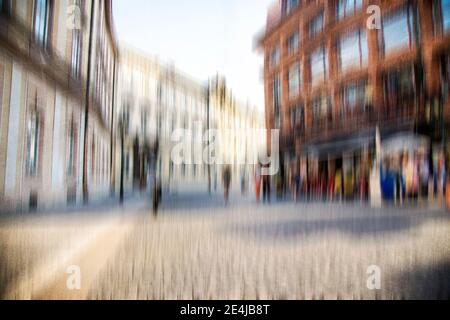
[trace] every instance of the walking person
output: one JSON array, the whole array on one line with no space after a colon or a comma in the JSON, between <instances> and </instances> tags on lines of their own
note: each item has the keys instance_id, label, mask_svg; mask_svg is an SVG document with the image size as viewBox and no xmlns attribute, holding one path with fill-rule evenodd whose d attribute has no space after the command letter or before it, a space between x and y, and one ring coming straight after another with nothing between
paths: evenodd
<instances>
[{"instance_id":1,"label":"walking person","mask_svg":"<svg viewBox=\"0 0 450 320\"><path fill-rule=\"evenodd\" d=\"M229 200L229 192L231 181L231 170L229 166L227 166L224 168L223 175L224 195L225 205L227 205Z\"/></svg>"},{"instance_id":2,"label":"walking person","mask_svg":"<svg viewBox=\"0 0 450 320\"><path fill-rule=\"evenodd\" d=\"M261 182L261 170L260 165L257 165L255 168L254 177L255 189L256 201L259 202L260 200Z\"/></svg>"},{"instance_id":3,"label":"walking person","mask_svg":"<svg viewBox=\"0 0 450 320\"><path fill-rule=\"evenodd\" d=\"M295 169L293 179L294 180L293 183L294 184L293 189L294 189L293 191L294 201L297 202L298 196L299 196L301 179L300 174L298 169Z\"/></svg>"},{"instance_id":4,"label":"walking person","mask_svg":"<svg viewBox=\"0 0 450 320\"><path fill-rule=\"evenodd\" d=\"M243 172L241 176L241 194L242 196L246 196L247 192L247 185L246 176L246 172Z\"/></svg>"},{"instance_id":5,"label":"walking person","mask_svg":"<svg viewBox=\"0 0 450 320\"><path fill-rule=\"evenodd\" d=\"M267 202L270 203L270 196L271 192L270 183L270 177L269 175L265 175L262 177L263 193L263 203Z\"/></svg>"}]
</instances>

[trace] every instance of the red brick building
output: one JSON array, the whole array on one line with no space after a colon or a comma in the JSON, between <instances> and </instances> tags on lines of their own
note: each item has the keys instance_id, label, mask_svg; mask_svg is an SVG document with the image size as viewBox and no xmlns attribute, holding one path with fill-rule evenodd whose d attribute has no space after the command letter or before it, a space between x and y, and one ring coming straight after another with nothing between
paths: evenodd
<instances>
[{"instance_id":1,"label":"red brick building","mask_svg":"<svg viewBox=\"0 0 450 320\"><path fill-rule=\"evenodd\" d=\"M321 180L331 181L338 170L344 175L342 193L349 195L363 192L358 185L359 177L368 177L373 167L376 150L376 132L380 132L383 158L393 155L394 151L401 154L409 152L411 158L423 157L432 171L438 164L444 150L443 145L447 130L444 124L450 117L449 83L450 73L450 0L279 0L269 10L266 29L256 40L265 57L264 70L266 123L268 128L280 128L281 157L285 165L284 175L287 179L289 171L299 170L310 188L334 188L330 185L319 186Z\"/></svg>"}]
</instances>

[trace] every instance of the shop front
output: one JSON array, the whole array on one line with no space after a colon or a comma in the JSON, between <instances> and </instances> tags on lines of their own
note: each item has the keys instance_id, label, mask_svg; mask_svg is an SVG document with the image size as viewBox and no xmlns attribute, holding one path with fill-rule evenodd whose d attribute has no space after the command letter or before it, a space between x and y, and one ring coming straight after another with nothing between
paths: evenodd
<instances>
[{"instance_id":1,"label":"shop front","mask_svg":"<svg viewBox=\"0 0 450 320\"><path fill-rule=\"evenodd\" d=\"M309 198L327 200L332 201L345 199L350 200L366 200L369 196L369 177L373 159L375 140L374 130L367 131L350 136L337 137L331 140L324 142L317 142L308 145L303 148L300 164L300 171L302 176L306 174L306 178L301 179L307 185L303 190Z\"/></svg>"}]
</instances>

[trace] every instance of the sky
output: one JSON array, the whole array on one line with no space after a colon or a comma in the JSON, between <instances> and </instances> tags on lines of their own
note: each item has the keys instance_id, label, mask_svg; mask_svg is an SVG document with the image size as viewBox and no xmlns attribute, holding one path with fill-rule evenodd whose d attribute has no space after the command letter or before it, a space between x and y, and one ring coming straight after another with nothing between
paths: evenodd
<instances>
[{"instance_id":1,"label":"sky","mask_svg":"<svg viewBox=\"0 0 450 320\"><path fill-rule=\"evenodd\" d=\"M173 63L177 68L198 80L206 82L208 78L212 77L218 73L226 77L228 86L239 101L247 102L264 110L264 92L262 75L263 65L263 54L253 49L253 42L255 35L265 27L267 8L275 0L113 0L113 13L116 33L120 43L124 43L159 57L163 61Z\"/></svg>"}]
</instances>

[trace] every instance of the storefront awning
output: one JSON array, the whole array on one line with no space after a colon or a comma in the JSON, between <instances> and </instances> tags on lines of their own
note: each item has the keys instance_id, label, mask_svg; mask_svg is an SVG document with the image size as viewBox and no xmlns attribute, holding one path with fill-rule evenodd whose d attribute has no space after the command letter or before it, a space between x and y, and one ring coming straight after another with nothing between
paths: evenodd
<instances>
[{"instance_id":1,"label":"storefront awning","mask_svg":"<svg viewBox=\"0 0 450 320\"><path fill-rule=\"evenodd\" d=\"M408 132L406 133L400 133L392 136L386 139L381 142L381 149L382 155L406 151L410 152L421 149L426 152L428 152L430 145L430 138Z\"/></svg>"},{"instance_id":2,"label":"storefront awning","mask_svg":"<svg viewBox=\"0 0 450 320\"><path fill-rule=\"evenodd\" d=\"M327 141L323 142L316 142L305 145L303 149L303 153L325 158L332 157L341 157L345 153L361 150L364 148L369 148L375 146L375 130L366 130L366 131L346 136L336 137Z\"/></svg>"}]
</instances>

